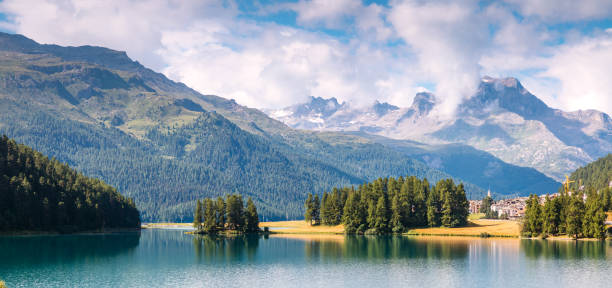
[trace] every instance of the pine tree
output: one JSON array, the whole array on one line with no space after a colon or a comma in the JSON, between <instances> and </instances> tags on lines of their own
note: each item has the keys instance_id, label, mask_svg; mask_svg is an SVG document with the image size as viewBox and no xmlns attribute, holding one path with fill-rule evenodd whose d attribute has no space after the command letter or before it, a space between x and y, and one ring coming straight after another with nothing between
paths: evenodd
<instances>
[{"instance_id":1,"label":"pine tree","mask_svg":"<svg viewBox=\"0 0 612 288\"><path fill-rule=\"evenodd\" d=\"M223 198L219 196L217 199L216 203L217 213L216 221L217 226L221 228L222 230L225 226L226 218L226 206L225 202Z\"/></svg>"},{"instance_id":2,"label":"pine tree","mask_svg":"<svg viewBox=\"0 0 612 288\"><path fill-rule=\"evenodd\" d=\"M532 193L526 203L526 208L524 221L523 226L523 232L529 233L530 236L536 236L542 233L542 211L538 196Z\"/></svg>"},{"instance_id":3,"label":"pine tree","mask_svg":"<svg viewBox=\"0 0 612 288\"><path fill-rule=\"evenodd\" d=\"M305 220L308 224L312 225L313 217L312 219L313 211L313 198L311 193L309 193L304 205L305 209L305 213L304 216Z\"/></svg>"},{"instance_id":4,"label":"pine tree","mask_svg":"<svg viewBox=\"0 0 612 288\"><path fill-rule=\"evenodd\" d=\"M561 210L559 198L551 199L547 195L545 204L543 209L542 216L544 218L542 231L546 235L555 235L559 233L560 217Z\"/></svg>"},{"instance_id":5,"label":"pine tree","mask_svg":"<svg viewBox=\"0 0 612 288\"><path fill-rule=\"evenodd\" d=\"M331 225L331 214L329 210L330 202L329 204L328 193L324 192L322 197L321 200L321 209L320 213L321 219L322 224L327 225Z\"/></svg>"},{"instance_id":6,"label":"pine tree","mask_svg":"<svg viewBox=\"0 0 612 288\"><path fill-rule=\"evenodd\" d=\"M240 230L243 226L243 203L241 195L228 195L226 201L226 210L227 224L230 230Z\"/></svg>"},{"instance_id":7,"label":"pine tree","mask_svg":"<svg viewBox=\"0 0 612 288\"><path fill-rule=\"evenodd\" d=\"M582 200L582 194L576 193L570 197L570 203L567 210L566 221L566 233L577 240L582 230L582 222L584 215L584 204Z\"/></svg>"},{"instance_id":8,"label":"pine tree","mask_svg":"<svg viewBox=\"0 0 612 288\"><path fill-rule=\"evenodd\" d=\"M317 193L314 197L313 203L312 216L311 216L313 220L315 225L321 224L320 223L320 202L318 194Z\"/></svg>"},{"instance_id":9,"label":"pine tree","mask_svg":"<svg viewBox=\"0 0 612 288\"><path fill-rule=\"evenodd\" d=\"M469 215L469 202L468 202L463 183L459 183L456 187L454 195L454 204L456 205L455 210L453 222L456 223L454 227L463 226L467 225L467 219ZM451 182L452 185L452 179Z\"/></svg>"},{"instance_id":10,"label":"pine tree","mask_svg":"<svg viewBox=\"0 0 612 288\"><path fill-rule=\"evenodd\" d=\"M353 233L364 232L360 231L360 227L365 224L363 220L363 210L360 204L360 198L358 193L350 193L347 198L345 206L344 205L343 221L346 233Z\"/></svg>"},{"instance_id":11,"label":"pine tree","mask_svg":"<svg viewBox=\"0 0 612 288\"><path fill-rule=\"evenodd\" d=\"M194 217L193 225L196 230L200 230L201 228L202 221L203 217L202 203L199 199L198 201L197 199L196 206Z\"/></svg>"},{"instance_id":12,"label":"pine tree","mask_svg":"<svg viewBox=\"0 0 612 288\"><path fill-rule=\"evenodd\" d=\"M204 219L202 227L203 231L207 233L214 233L216 230L216 210L217 210L214 203L211 198L206 198L204 201Z\"/></svg>"},{"instance_id":13,"label":"pine tree","mask_svg":"<svg viewBox=\"0 0 612 288\"><path fill-rule=\"evenodd\" d=\"M250 233L259 231L259 223L257 210L250 196L247 201L247 206L245 214L245 232L249 232Z\"/></svg>"},{"instance_id":14,"label":"pine tree","mask_svg":"<svg viewBox=\"0 0 612 288\"><path fill-rule=\"evenodd\" d=\"M375 227L376 219L376 209L377 201L376 203L373 199L369 199L367 203L367 223L368 229Z\"/></svg>"},{"instance_id":15,"label":"pine tree","mask_svg":"<svg viewBox=\"0 0 612 288\"><path fill-rule=\"evenodd\" d=\"M442 211L441 222L442 226L447 227L454 227L453 224L453 214L452 205L451 203L452 199L449 192L445 190L444 197L444 201L442 207Z\"/></svg>"},{"instance_id":16,"label":"pine tree","mask_svg":"<svg viewBox=\"0 0 612 288\"><path fill-rule=\"evenodd\" d=\"M388 224L387 226L388 221L387 216L388 211L386 206L386 202L384 196L380 196L378 200L376 206L375 218L374 227L373 227L377 232L378 233L386 233L388 229Z\"/></svg>"},{"instance_id":17,"label":"pine tree","mask_svg":"<svg viewBox=\"0 0 612 288\"><path fill-rule=\"evenodd\" d=\"M438 188L434 187L431 192L428 196L427 205L427 222L428 226L433 227L437 227L441 225L440 218L440 209L441 211L440 202L440 198Z\"/></svg>"},{"instance_id":18,"label":"pine tree","mask_svg":"<svg viewBox=\"0 0 612 288\"><path fill-rule=\"evenodd\" d=\"M585 213L583 221L583 229L582 229L584 237L599 238L605 238L605 230L606 228L604 223L606 216L604 211L603 202L601 198L593 188L590 187L585 206Z\"/></svg>"},{"instance_id":19,"label":"pine tree","mask_svg":"<svg viewBox=\"0 0 612 288\"><path fill-rule=\"evenodd\" d=\"M392 204L391 208L392 212L391 221L392 232L395 233L401 233L403 232L405 228L402 223L401 206L399 199L399 195L396 194L393 198L392 200Z\"/></svg>"}]
</instances>

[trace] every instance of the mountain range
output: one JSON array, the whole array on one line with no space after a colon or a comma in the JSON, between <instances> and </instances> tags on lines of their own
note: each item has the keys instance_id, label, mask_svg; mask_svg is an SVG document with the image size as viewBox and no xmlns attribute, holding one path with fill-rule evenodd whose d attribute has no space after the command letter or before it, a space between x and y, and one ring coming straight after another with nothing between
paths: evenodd
<instances>
[{"instance_id":1,"label":"mountain range","mask_svg":"<svg viewBox=\"0 0 612 288\"><path fill-rule=\"evenodd\" d=\"M308 193L321 193L336 186L357 185L382 177L411 175L428 178L431 183L448 177L464 183L469 197L475 199L483 197L489 188L499 197L556 191L560 183L530 167L522 167L504 162L494 155L469 145L441 141L436 145L393 137L392 129L374 125L359 127L348 122L346 129L327 128L332 119L350 118L377 122L404 111L405 121L433 121L427 117L435 100L432 94L420 94L411 108L406 109L379 102L364 114L332 100L313 98L313 106L292 107L301 111L279 121L258 110L239 105L234 100L199 93L183 84L175 82L129 58L126 53L95 46L67 47L40 44L21 35L0 33L0 132L43 153L68 164L88 176L99 178L135 200L143 221L187 221L191 219L195 199L237 193L253 198L263 219L295 219L303 216L303 202ZM311 127L316 131L291 128L302 126L286 121L294 118L299 124L318 108L320 125Z\"/></svg>"},{"instance_id":2,"label":"mountain range","mask_svg":"<svg viewBox=\"0 0 612 288\"><path fill-rule=\"evenodd\" d=\"M378 142L387 142L393 139L396 144L406 140L410 142L397 145L410 146L415 143L420 147L436 150L442 147L453 147L464 150L474 149L486 152L506 163L522 167L531 167L558 181L562 181L564 175L612 151L612 121L606 113L594 110L583 110L568 112L551 108L523 87L517 79L483 77L476 93L460 105L453 117L442 117L434 110L439 101L434 94L426 92L416 94L410 107L402 108L378 101L367 107L353 107L348 103L340 103L334 98L327 99L311 97L309 102L275 110L266 111L270 116L298 129L351 132L385 137ZM434 168L438 159L430 154L424 161ZM490 167L494 170L497 163Z\"/></svg>"},{"instance_id":3,"label":"mountain range","mask_svg":"<svg viewBox=\"0 0 612 288\"><path fill-rule=\"evenodd\" d=\"M191 219L195 199L239 193L254 200L264 219L300 218L303 214L303 202L308 193L321 193L335 186L358 185L379 177L409 175L428 178L432 182L452 177L396 150L363 137L339 133L328 133L295 130L257 110L238 105L235 101L212 95L203 95L180 83L174 82L130 59L126 53L94 46L68 47L40 44L21 35L0 34L0 132L63 162L91 177L100 178L135 200L144 221L183 221ZM476 197L484 193L484 189L455 176L456 181L465 181L467 192Z\"/></svg>"}]
</instances>

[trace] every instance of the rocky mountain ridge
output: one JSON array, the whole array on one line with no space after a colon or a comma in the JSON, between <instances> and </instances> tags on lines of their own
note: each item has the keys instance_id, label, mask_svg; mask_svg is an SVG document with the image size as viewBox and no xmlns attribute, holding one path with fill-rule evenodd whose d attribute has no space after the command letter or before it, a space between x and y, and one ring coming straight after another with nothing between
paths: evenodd
<instances>
[{"instance_id":1,"label":"rocky mountain ridge","mask_svg":"<svg viewBox=\"0 0 612 288\"><path fill-rule=\"evenodd\" d=\"M612 121L607 114L594 110L583 110L568 112L548 107L545 103L525 89L517 78L507 78L497 79L489 77L483 77L478 89L474 95L459 106L453 118L445 119L438 117L432 112L437 102L435 95L425 92L415 95L412 106L384 111L384 113L370 113L380 102L365 108L353 109L345 102L334 110L314 118L302 104L269 112L269 115L295 128L303 128L325 131L357 131L398 140L409 140L433 144L464 144L489 153L508 163L525 167L532 167L543 173L560 181L564 175L612 151ZM300 110L300 114L291 113L295 110ZM331 98L326 101L338 102Z\"/></svg>"}]
</instances>

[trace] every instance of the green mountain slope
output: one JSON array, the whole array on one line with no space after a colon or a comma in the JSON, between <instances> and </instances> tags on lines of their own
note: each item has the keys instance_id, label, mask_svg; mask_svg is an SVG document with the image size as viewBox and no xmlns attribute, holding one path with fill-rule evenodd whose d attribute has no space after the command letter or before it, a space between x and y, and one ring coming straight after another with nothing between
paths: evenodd
<instances>
[{"instance_id":1,"label":"green mountain slope","mask_svg":"<svg viewBox=\"0 0 612 288\"><path fill-rule=\"evenodd\" d=\"M135 199L145 221L174 220L190 220L195 199L237 193L252 197L261 215L267 219L299 218L303 213L302 203L307 193L328 190L333 186L359 184L379 177L409 175L428 178L433 182L449 176L390 148L356 136L293 130L255 109L250 109L220 97L200 94L182 84L174 82L129 59L125 53L98 47L61 47L53 45L41 45L20 35L0 34L0 132L71 165L89 176L99 177ZM466 182L467 192L482 195L483 190Z\"/></svg>"},{"instance_id":2,"label":"green mountain slope","mask_svg":"<svg viewBox=\"0 0 612 288\"><path fill-rule=\"evenodd\" d=\"M585 187L592 187L598 190L608 188L612 180L612 154L608 154L607 156L600 158L595 161L590 163L583 167L579 168L570 175L570 179L576 181L575 183L579 183L580 180Z\"/></svg>"},{"instance_id":3,"label":"green mountain slope","mask_svg":"<svg viewBox=\"0 0 612 288\"><path fill-rule=\"evenodd\" d=\"M140 224L139 213L132 200L121 195L112 187L97 179L86 177L54 159L50 160L41 154L4 136L0 138L0 231L61 231L68 232L108 228L139 228Z\"/></svg>"}]
</instances>

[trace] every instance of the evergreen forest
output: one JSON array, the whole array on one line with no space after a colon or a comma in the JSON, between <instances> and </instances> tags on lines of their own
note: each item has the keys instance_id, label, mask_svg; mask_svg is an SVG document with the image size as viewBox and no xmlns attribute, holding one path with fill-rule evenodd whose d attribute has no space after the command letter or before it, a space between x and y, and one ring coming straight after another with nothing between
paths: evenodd
<instances>
[{"instance_id":1,"label":"evergreen forest","mask_svg":"<svg viewBox=\"0 0 612 288\"><path fill-rule=\"evenodd\" d=\"M0 231L45 231L72 232L113 228L140 228L139 212L136 208L133 199L123 196L114 188L97 179L87 177L55 159L51 159L25 145L19 144L3 135L0 139Z\"/></svg>"},{"instance_id":2,"label":"evergreen forest","mask_svg":"<svg viewBox=\"0 0 612 288\"><path fill-rule=\"evenodd\" d=\"M597 190L609 188L612 181L612 153L604 157L600 158L595 161L590 163L583 167L579 168L571 174L570 179L576 181L575 184L581 184L587 187L592 187Z\"/></svg>"},{"instance_id":3,"label":"evergreen forest","mask_svg":"<svg viewBox=\"0 0 612 288\"><path fill-rule=\"evenodd\" d=\"M309 194L305 202L305 220L312 225L333 225L344 224L346 234L378 234L399 233L406 232L409 228L431 226L457 227L466 226L469 206L463 184L455 185L452 179L444 179L431 186L426 178L422 180L414 176L404 177L395 178L391 177L383 178L354 187L333 188L331 192L324 192L322 196Z\"/></svg>"},{"instance_id":4,"label":"evergreen forest","mask_svg":"<svg viewBox=\"0 0 612 288\"><path fill-rule=\"evenodd\" d=\"M605 239L606 235L606 227L605 223L607 210L612 210L610 199L612 195L612 191L605 189L598 191L591 187L588 187L585 192L580 191L573 193L569 193L561 192L559 196L553 198L546 196L544 203L540 203L540 199L537 195L533 194L528 198L525 214L523 221L523 235L529 237L535 237L540 236L545 237L566 234L575 239L586 237L591 238Z\"/></svg>"}]
</instances>

